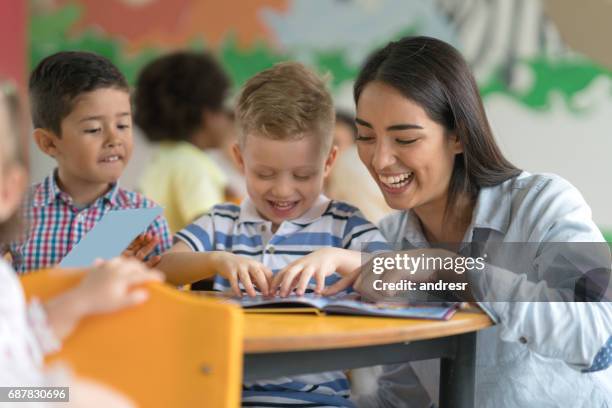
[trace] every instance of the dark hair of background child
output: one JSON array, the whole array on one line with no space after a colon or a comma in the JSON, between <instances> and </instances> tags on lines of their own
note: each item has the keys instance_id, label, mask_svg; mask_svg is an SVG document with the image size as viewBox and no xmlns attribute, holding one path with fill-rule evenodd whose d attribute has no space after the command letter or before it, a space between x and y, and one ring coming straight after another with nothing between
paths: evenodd
<instances>
[{"instance_id":1,"label":"dark hair of background child","mask_svg":"<svg viewBox=\"0 0 612 408\"><path fill-rule=\"evenodd\" d=\"M223 69L211 55L205 53L185 52L176 52L153 61L142 70L137 81L134 98L135 110L134 121L142 129L149 140L155 142L170 140L178 141L189 140L195 131L205 125L203 111L222 111L225 97L230 87L230 81Z\"/></svg>"}]
</instances>

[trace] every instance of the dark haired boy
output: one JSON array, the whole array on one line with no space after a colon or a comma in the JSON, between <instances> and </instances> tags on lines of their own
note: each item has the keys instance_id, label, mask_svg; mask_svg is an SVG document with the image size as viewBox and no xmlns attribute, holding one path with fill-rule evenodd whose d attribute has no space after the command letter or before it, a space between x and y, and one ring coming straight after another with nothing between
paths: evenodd
<instances>
[{"instance_id":1,"label":"dark haired boy","mask_svg":"<svg viewBox=\"0 0 612 408\"><path fill-rule=\"evenodd\" d=\"M151 207L156 204L141 195L119 187L117 182L132 154L132 132L130 96L127 82L119 70L106 58L88 52L60 52L43 59L30 76L29 87L35 142L42 152L56 159L57 166L51 175L32 187L25 209L26 233L22 240L11 245L15 269L20 272L48 267L57 264L108 211L120 209ZM137 256L143 258L145 253L158 256L169 247L171 241L166 220L159 216L135 244L140 250Z\"/></svg>"},{"instance_id":2,"label":"dark haired boy","mask_svg":"<svg viewBox=\"0 0 612 408\"><path fill-rule=\"evenodd\" d=\"M142 192L163 206L172 232L177 232L215 205L225 201L227 194L227 177L205 150L220 147L224 140L232 134L232 124L223 105L230 83L222 68L210 54L181 51L161 57L148 64L139 75L135 95L135 122L151 142L160 142L156 153L143 171L139 185Z\"/></svg>"}]
</instances>

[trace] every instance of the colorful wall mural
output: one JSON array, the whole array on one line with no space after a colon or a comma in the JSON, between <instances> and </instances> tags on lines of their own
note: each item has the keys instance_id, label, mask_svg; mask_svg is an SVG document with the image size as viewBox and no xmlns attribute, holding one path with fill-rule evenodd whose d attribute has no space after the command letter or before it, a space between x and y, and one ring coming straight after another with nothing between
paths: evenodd
<instances>
[{"instance_id":1,"label":"colorful wall mural","mask_svg":"<svg viewBox=\"0 0 612 408\"><path fill-rule=\"evenodd\" d=\"M64 49L86 49L107 56L117 64L132 83L143 64L161 54L176 48L212 50L226 67L237 88L251 75L279 61L293 59L305 62L330 75L332 87L338 106L352 110L352 81L364 57L373 49L392 39L409 34L425 34L448 41L461 49L475 72L496 135L510 159L528 171L558 173L577 185L593 208L594 216L599 225L612 229L612 191L610 187L612 140L612 71L600 66L566 46L540 0L436 0L427 2L415 0L226 0L222 2L198 0L30 0L29 19L29 68L49 54Z\"/></svg>"}]
</instances>

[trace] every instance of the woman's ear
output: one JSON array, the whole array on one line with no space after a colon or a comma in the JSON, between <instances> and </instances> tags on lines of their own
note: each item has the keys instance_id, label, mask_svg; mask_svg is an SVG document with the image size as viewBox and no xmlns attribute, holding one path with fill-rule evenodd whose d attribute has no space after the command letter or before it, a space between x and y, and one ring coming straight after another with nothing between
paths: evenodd
<instances>
[{"instance_id":1,"label":"woman's ear","mask_svg":"<svg viewBox=\"0 0 612 408\"><path fill-rule=\"evenodd\" d=\"M57 136L52 132L46 129L40 128L36 128L33 133L34 140L39 149L44 153L49 156L55 158L57 154L57 143L56 145Z\"/></svg>"},{"instance_id":2,"label":"woman's ear","mask_svg":"<svg viewBox=\"0 0 612 408\"><path fill-rule=\"evenodd\" d=\"M330 174L334 164L337 158L338 152L338 147L335 145L333 145L326 159L324 166L324 177L326 177Z\"/></svg>"},{"instance_id":3,"label":"woman's ear","mask_svg":"<svg viewBox=\"0 0 612 408\"><path fill-rule=\"evenodd\" d=\"M240 171L244 176L245 172L245 168L244 161L240 147L238 143L239 142L234 142L231 150L234 161L240 170Z\"/></svg>"},{"instance_id":4,"label":"woman's ear","mask_svg":"<svg viewBox=\"0 0 612 408\"><path fill-rule=\"evenodd\" d=\"M451 133L449 139L450 144L451 142L451 149L454 155L463 153L464 149L463 148L463 144L459 137L459 136L454 133Z\"/></svg>"}]
</instances>

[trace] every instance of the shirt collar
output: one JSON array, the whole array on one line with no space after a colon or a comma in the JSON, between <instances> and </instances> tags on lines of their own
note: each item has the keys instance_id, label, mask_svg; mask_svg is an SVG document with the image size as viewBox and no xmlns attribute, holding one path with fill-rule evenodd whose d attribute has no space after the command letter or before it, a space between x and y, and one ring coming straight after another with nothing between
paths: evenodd
<instances>
[{"instance_id":1,"label":"shirt collar","mask_svg":"<svg viewBox=\"0 0 612 408\"><path fill-rule=\"evenodd\" d=\"M329 206L331 200L321 193L311 207L311 208L299 217L288 221L294 224L307 225L321 217L325 212ZM240 208L240 215L238 221L240 223L250 222L251 223L261 223L270 222L262 217L257 210L255 205L251 199L248 197L242 201Z\"/></svg>"},{"instance_id":2,"label":"shirt collar","mask_svg":"<svg viewBox=\"0 0 612 408\"><path fill-rule=\"evenodd\" d=\"M73 201L71 196L65 192L61 190L57 182L57 167L51 174L47 176L35 191L32 203L33 207L42 207L51 204L57 200L61 200L67 204L73 205ZM95 201L92 205L102 200L106 203L107 202L114 206L118 205L118 192L119 188L118 183L113 183L109 191Z\"/></svg>"},{"instance_id":3,"label":"shirt collar","mask_svg":"<svg viewBox=\"0 0 612 408\"><path fill-rule=\"evenodd\" d=\"M511 188L512 179L498 185L489 187L485 187L480 190L474 210L472 221L470 227L474 229L481 228L494 230L504 234L506 233L510 222L511 210L511 191L505 191Z\"/></svg>"}]
</instances>

